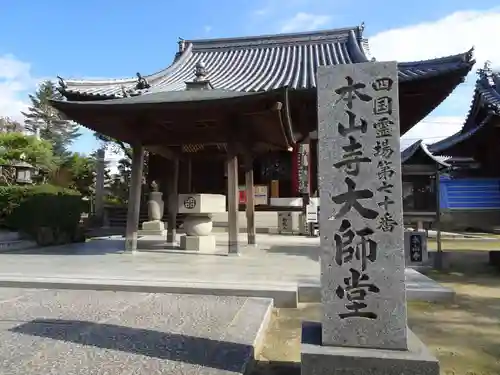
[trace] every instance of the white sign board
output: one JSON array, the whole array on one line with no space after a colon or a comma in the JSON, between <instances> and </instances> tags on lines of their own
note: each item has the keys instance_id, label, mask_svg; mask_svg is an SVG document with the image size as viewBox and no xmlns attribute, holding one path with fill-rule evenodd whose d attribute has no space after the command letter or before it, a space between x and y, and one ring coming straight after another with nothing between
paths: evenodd
<instances>
[{"instance_id":1,"label":"white sign board","mask_svg":"<svg viewBox=\"0 0 500 375\"><path fill-rule=\"evenodd\" d=\"M254 194L255 198L255 205L267 205L268 203L268 187L264 185L256 185Z\"/></svg>"},{"instance_id":2,"label":"white sign board","mask_svg":"<svg viewBox=\"0 0 500 375\"><path fill-rule=\"evenodd\" d=\"M278 231L280 234L283 233L292 233L294 225L293 220L293 213L291 212L278 212Z\"/></svg>"},{"instance_id":3,"label":"white sign board","mask_svg":"<svg viewBox=\"0 0 500 375\"><path fill-rule=\"evenodd\" d=\"M306 206L306 222L309 223L317 223L318 221L318 206L314 204L310 204Z\"/></svg>"}]
</instances>

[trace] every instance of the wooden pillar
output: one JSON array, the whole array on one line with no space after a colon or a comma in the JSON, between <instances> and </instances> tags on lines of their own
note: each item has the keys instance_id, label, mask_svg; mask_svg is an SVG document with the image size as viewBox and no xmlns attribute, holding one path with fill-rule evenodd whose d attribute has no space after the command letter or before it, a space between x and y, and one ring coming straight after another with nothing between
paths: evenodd
<instances>
[{"instance_id":1,"label":"wooden pillar","mask_svg":"<svg viewBox=\"0 0 500 375\"><path fill-rule=\"evenodd\" d=\"M131 172L131 184L129 188L129 194L125 244L125 250L127 251L134 252L137 248L137 235L139 224L141 197L141 192L144 163L144 147L141 145L133 145L133 150Z\"/></svg>"},{"instance_id":2,"label":"wooden pillar","mask_svg":"<svg viewBox=\"0 0 500 375\"><path fill-rule=\"evenodd\" d=\"M436 214L437 218L436 223L436 229L437 233L436 237L437 247L436 258L434 263L434 267L440 271L443 267L443 254L442 250L441 229L441 216L440 197L440 193L441 189L440 184L440 175L439 171L435 174L436 200Z\"/></svg>"},{"instance_id":3,"label":"wooden pillar","mask_svg":"<svg viewBox=\"0 0 500 375\"><path fill-rule=\"evenodd\" d=\"M229 254L238 254L239 252L238 236L239 230L239 202L238 179L238 157L233 147L229 147L228 153L227 168L228 212L228 250Z\"/></svg>"},{"instance_id":4,"label":"wooden pillar","mask_svg":"<svg viewBox=\"0 0 500 375\"><path fill-rule=\"evenodd\" d=\"M245 174L246 196L246 209L247 231L247 241L249 245L255 245L256 243L255 211L255 190L254 186L253 165L253 159L249 156L245 156Z\"/></svg>"},{"instance_id":5,"label":"wooden pillar","mask_svg":"<svg viewBox=\"0 0 500 375\"><path fill-rule=\"evenodd\" d=\"M419 231L424 231L424 225L422 220L418 220L417 223L417 228L415 228Z\"/></svg>"},{"instance_id":6,"label":"wooden pillar","mask_svg":"<svg viewBox=\"0 0 500 375\"><path fill-rule=\"evenodd\" d=\"M172 168L171 177L169 182L170 184L168 202L168 208L169 216L168 214L167 234L166 243L175 243L176 239L176 228L178 208L178 197L179 175L179 158L172 159Z\"/></svg>"},{"instance_id":7,"label":"wooden pillar","mask_svg":"<svg viewBox=\"0 0 500 375\"><path fill-rule=\"evenodd\" d=\"M279 180L271 180L271 192L270 194L271 198L279 198Z\"/></svg>"},{"instance_id":8,"label":"wooden pillar","mask_svg":"<svg viewBox=\"0 0 500 375\"><path fill-rule=\"evenodd\" d=\"M97 152L96 178L95 199L95 215L98 219L101 224L103 224L104 212L104 196L105 174L105 150L101 148Z\"/></svg>"},{"instance_id":9,"label":"wooden pillar","mask_svg":"<svg viewBox=\"0 0 500 375\"><path fill-rule=\"evenodd\" d=\"M291 161L292 169L291 173L292 175L291 188L292 192L292 196L299 196L299 152L298 150L299 146L295 145L291 154L292 162Z\"/></svg>"},{"instance_id":10,"label":"wooden pillar","mask_svg":"<svg viewBox=\"0 0 500 375\"><path fill-rule=\"evenodd\" d=\"M187 178L186 183L187 193L192 193L192 162L191 158L188 158L186 162L186 172Z\"/></svg>"}]
</instances>

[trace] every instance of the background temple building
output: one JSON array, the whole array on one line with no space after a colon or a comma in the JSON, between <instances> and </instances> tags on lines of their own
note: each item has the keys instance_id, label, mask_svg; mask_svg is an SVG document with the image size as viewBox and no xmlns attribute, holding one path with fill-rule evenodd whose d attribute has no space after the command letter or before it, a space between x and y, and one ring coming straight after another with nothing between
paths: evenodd
<instances>
[{"instance_id":1,"label":"background temple building","mask_svg":"<svg viewBox=\"0 0 500 375\"><path fill-rule=\"evenodd\" d=\"M467 117L460 131L436 143L429 145L429 151L434 154L450 157L449 163L455 160L456 165L458 162L475 161L478 165L474 168L465 168L463 174L478 177L500 177L500 172L498 165L500 151L495 142L499 135L500 131L500 73L493 72L486 63L485 68L479 70L471 106Z\"/></svg>"},{"instance_id":2,"label":"background temple building","mask_svg":"<svg viewBox=\"0 0 500 375\"><path fill-rule=\"evenodd\" d=\"M162 131L162 144L181 157L179 192L226 193L225 155L228 143L223 137L228 135L223 131L209 143L199 141L199 137L183 137L181 144L168 144L169 137L179 137L179 127L188 119L180 117L156 120L147 115L149 106L165 101L165 113L176 103L196 115L191 132L202 134L212 134L218 132L212 120L212 109L204 115L202 101L217 100L217 112L228 121L239 111L247 111L248 123L257 132L279 132L278 128L266 127L266 121L279 122L286 136L268 136L266 147L258 150L253 159L254 183L257 188L257 204L272 205L269 198L294 197L317 192L317 144L316 85L315 73L318 66L367 62L371 60L362 26L316 32L207 40L179 40L179 49L172 64L159 72L134 78L115 80L80 80L60 79L60 90L68 102L56 104L65 113L70 112L82 125L125 141L142 137L147 150L154 152L149 161L149 178L159 181L162 187L167 185L170 165L166 148L152 143ZM437 107L464 79L473 66L472 50L458 55L421 61L399 63L399 82L401 135L405 133ZM260 118L255 113L264 110L261 104L237 104L235 97L245 97L238 102L266 100L263 95L268 95L269 103L280 98L279 118L269 119L263 114ZM145 125L133 132L130 124L120 124L124 117L112 115L125 110L128 103L142 113L134 112L135 120L142 118ZM115 110L110 109L98 121L83 112L100 112L104 101L117 104ZM273 142L281 142L279 147L268 147ZM243 184L243 172L238 183ZM242 161L239 166L242 172L244 167Z\"/></svg>"},{"instance_id":3,"label":"background temple building","mask_svg":"<svg viewBox=\"0 0 500 375\"><path fill-rule=\"evenodd\" d=\"M500 74L491 70L487 62L484 68L479 70L471 105L465 121L460 131L440 141L428 146L428 150L435 155L440 155L449 166L447 173L441 176L440 185L440 197L443 223L449 229L460 229L469 228L487 230L500 225L500 171L498 164L500 149L496 143L500 133Z\"/></svg>"},{"instance_id":4,"label":"background temple building","mask_svg":"<svg viewBox=\"0 0 500 375\"><path fill-rule=\"evenodd\" d=\"M429 152L428 147L420 140L414 143L401 152L403 192L403 207L405 222L409 224L416 224L420 227L424 227L423 223L431 224L436 222L436 218L439 214L439 177L441 172L450 168L449 164L445 162L445 158L435 156Z\"/></svg>"}]
</instances>

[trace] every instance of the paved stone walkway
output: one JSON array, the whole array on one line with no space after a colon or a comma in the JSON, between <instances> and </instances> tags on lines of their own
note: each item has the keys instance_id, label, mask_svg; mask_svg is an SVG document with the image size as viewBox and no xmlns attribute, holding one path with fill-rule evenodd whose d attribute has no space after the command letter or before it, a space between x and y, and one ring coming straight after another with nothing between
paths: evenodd
<instances>
[{"instance_id":1,"label":"paved stone walkway","mask_svg":"<svg viewBox=\"0 0 500 375\"><path fill-rule=\"evenodd\" d=\"M318 261L319 251L319 239L294 236L266 235L257 236L258 247L242 247L242 256L226 256L146 251L133 254L122 254L123 239L92 240L84 244L73 244L68 246L40 249L34 249L30 251L0 254L0 277L11 275L39 277L90 278L144 280L210 281L217 282L287 283L312 282L319 279L320 270ZM227 244L227 233L216 233L217 244L224 253ZM243 245L246 241L246 236L242 234L240 238Z\"/></svg>"},{"instance_id":2,"label":"paved stone walkway","mask_svg":"<svg viewBox=\"0 0 500 375\"><path fill-rule=\"evenodd\" d=\"M133 254L123 254L124 242L123 238L93 240L83 244L31 250L0 255L0 287L14 287L135 291L146 292L208 294L273 298L277 307L293 307L298 302L320 302L319 238L264 234L258 235L258 247L244 246L247 237L243 234L239 235L242 245L241 256L227 255L227 233L216 233L217 245L222 255L159 251L144 251ZM455 293L418 272L407 269L406 275L407 297L412 300L416 299L432 301L452 298Z\"/></svg>"},{"instance_id":3,"label":"paved stone walkway","mask_svg":"<svg viewBox=\"0 0 500 375\"><path fill-rule=\"evenodd\" d=\"M249 298L113 292L12 289L0 289L0 374L11 375L49 374L54 375L85 374L102 375L183 374L226 375L243 373L246 365L253 361L254 345L259 349L271 312L271 300Z\"/></svg>"}]
</instances>

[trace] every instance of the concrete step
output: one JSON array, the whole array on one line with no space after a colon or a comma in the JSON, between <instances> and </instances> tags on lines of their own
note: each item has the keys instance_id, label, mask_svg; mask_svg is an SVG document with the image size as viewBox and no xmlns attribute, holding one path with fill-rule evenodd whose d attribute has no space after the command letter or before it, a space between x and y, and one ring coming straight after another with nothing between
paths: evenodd
<instances>
[{"instance_id":1,"label":"concrete step","mask_svg":"<svg viewBox=\"0 0 500 375\"><path fill-rule=\"evenodd\" d=\"M165 293L180 294L226 296L269 298L273 299L275 307L288 308L297 308L297 287L295 283L265 284L252 282L242 283L220 282L194 282L190 280L168 280L164 281L102 278L81 278L77 277L71 278L8 275L0 275L0 287L81 290L116 291L151 293Z\"/></svg>"},{"instance_id":2,"label":"concrete step","mask_svg":"<svg viewBox=\"0 0 500 375\"><path fill-rule=\"evenodd\" d=\"M38 246L35 241L23 240L13 240L9 241L0 241L0 252L7 252L25 250L31 248L37 247Z\"/></svg>"},{"instance_id":3,"label":"concrete step","mask_svg":"<svg viewBox=\"0 0 500 375\"><path fill-rule=\"evenodd\" d=\"M408 268L405 271L406 282L406 293L408 301L425 301L429 302L448 301L453 300L455 296L455 292L453 289L445 287L414 269ZM299 303L317 303L321 302L321 288L319 280L317 282L299 283L298 288L298 294L297 298Z\"/></svg>"},{"instance_id":4,"label":"concrete step","mask_svg":"<svg viewBox=\"0 0 500 375\"><path fill-rule=\"evenodd\" d=\"M20 236L18 232L8 231L2 231L4 230L0 231L0 242L3 241L15 241L20 239Z\"/></svg>"}]
</instances>

